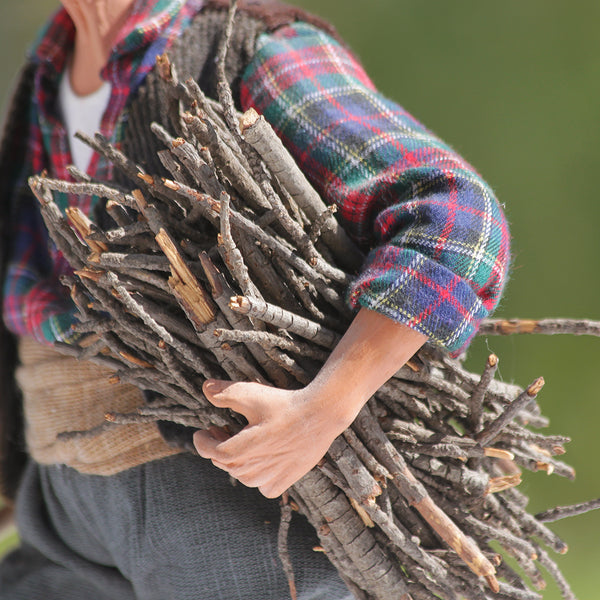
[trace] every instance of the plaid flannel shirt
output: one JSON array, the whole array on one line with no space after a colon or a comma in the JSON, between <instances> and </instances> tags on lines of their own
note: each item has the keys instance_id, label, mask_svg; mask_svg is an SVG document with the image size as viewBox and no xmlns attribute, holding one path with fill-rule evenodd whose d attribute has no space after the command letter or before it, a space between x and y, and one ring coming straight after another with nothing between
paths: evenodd
<instances>
[{"instance_id":1,"label":"plaid flannel shirt","mask_svg":"<svg viewBox=\"0 0 600 600\"><path fill-rule=\"evenodd\" d=\"M5 283L3 314L8 329L18 335L31 335L43 343L50 344L56 341L70 341L73 337L71 326L74 321L75 307L60 282L60 276L72 272L66 260L49 239L35 199L29 194L20 201L17 221L14 225L14 245ZM202 0L136 0L101 76L112 85L111 96L100 126L100 132L118 146L123 134L123 124L120 117L129 98L155 64L156 56L168 49L204 4ZM30 111L30 133L27 173L39 173L46 169L52 177L72 180L67 168L72 163L67 134L57 107L58 86L74 41L74 24L64 9L60 9L42 31L32 50L33 59L37 65L35 92ZM113 166L94 152L87 173L96 179L110 180ZM56 195L59 205L63 209L70 205L77 205L88 215L92 209L93 198Z\"/></svg>"},{"instance_id":2,"label":"plaid flannel shirt","mask_svg":"<svg viewBox=\"0 0 600 600\"><path fill-rule=\"evenodd\" d=\"M349 303L370 308L422 332L434 342L454 352L464 347L477 329L478 322L497 305L506 277L509 258L508 232L503 214L491 190L470 166L396 104L379 95L354 57L331 37L310 25L299 23L260 36L257 51L242 80L241 102L244 108L253 106L269 120L303 169L328 203L336 203L343 226L362 247L371 251L349 293ZM70 338L73 308L56 277L68 269L59 253L52 251L48 257L47 240L34 202L23 208L17 227L17 241L5 288L4 317L10 329L17 334L29 334L47 343ZM180 11L182 0L159 1L144 13L141 1L135 4L131 28L113 54L104 75L113 85L112 97L101 127L102 133L119 143L118 117L126 99L151 67L154 58L182 31L198 6L190 1ZM64 130L50 101L65 59L56 42L72 34L72 23L60 12L38 46L38 57L53 46L36 82L38 97L32 109L33 136L30 159L35 171L51 166L53 175L66 178L70 156ZM95 156L88 171L95 177L110 177L110 168ZM84 198L82 209L89 211Z\"/></svg>"}]
</instances>

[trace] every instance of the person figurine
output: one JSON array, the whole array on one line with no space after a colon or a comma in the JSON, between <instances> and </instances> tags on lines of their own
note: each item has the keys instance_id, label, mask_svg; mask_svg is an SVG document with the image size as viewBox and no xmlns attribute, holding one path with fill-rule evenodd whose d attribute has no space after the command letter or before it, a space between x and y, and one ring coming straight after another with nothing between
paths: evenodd
<instances>
[{"instance_id":1,"label":"person figurine","mask_svg":"<svg viewBox=\"0 0 600 600\"><path fill-rule=\"evenodd\" d=\"M106 393L100 368L57 355L51 345L71 340L74 306L58 279L70 269L48 238L36 204L26 186L27 176L44 171L67 180L71 162L95 179L112 180L112 166L73 137L76 130L101 133L128 153L149 136L138 128L137 110L161 121L160 100L152 94L156 56L166 51L190 68L203 90L215 96L215 55L225 23L228 2L221 0L61 0L63 5L44 28L23 71L5 127L0 158L3 248L3 389L1 394L4 493L14 497L21 545L0 563L0 600L71 599L282 599L290 593L277 557L277 497L315 466L373 393L426 342L460 353L501 297L509 262L509 237L502 210L489 187L465 161L396 104L379 94L351 52L339 41L330 26L296 8L264 0L240 2L227 70L239 109L254 108L269 121L327 203L336 203L340 221L353 240L369 254L347 293L357 315L315 379L300 390L285 390L256 383L207 380L202 389L210 403L244 414L249 424L232 438L217 429L195 432L192 441L200 457L169 447L153 424L78 446L60 444L55 433L91 414L141 402L139 391L124 386ZM297 516L290 531L289 545L300 599L350 599L351 594L324 555L311 551L317 539L305 520ZM67 198L62 208L76 202L88 215L102 209L96 199ZM229 475L244 485L231 485Z\"/></svg>"}]
</instances>

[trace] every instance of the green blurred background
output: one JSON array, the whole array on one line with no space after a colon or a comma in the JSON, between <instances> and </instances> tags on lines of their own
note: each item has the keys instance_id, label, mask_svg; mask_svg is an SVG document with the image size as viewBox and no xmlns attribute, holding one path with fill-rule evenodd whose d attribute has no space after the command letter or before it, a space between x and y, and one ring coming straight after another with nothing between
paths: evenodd
<instances>
[{"instance_id":1,"label":"green blurred background","mask_svg":"<svg viewBox=\"0 0 600 600\"><path fill-rule=\"evenodd\" d=\"M484 175L506 207L513 235L513 265L510 283L497 317L571 317L600 319L598 267L600 208L596 183L600 158L600 54L598 31L600 3L590 0L576 0L567 4L556 0L453 1L405 2L401 0L298 0L294 3L327 18L360 57L377 86L459 150ZM600 387L598 379L600 340L591 338L522 336L507 338L477 338L469 352L468 366L478 371L491 350L500 356L500 377L525 385L541 374L548 383L539 398L545 414L551 418L550 432L572 437L565 459L578 470L575 483L542 473L527 475L521 489L530 495L532 512L556 505L578 502L600 496L598 457L600 450ZM597 598L600 581L600 511L557 524L553 527L572 547L558 562L580 600ZM47 15L58 5L57 0L0 0L0 99L3 104L27 44ZM543 599L556 600L561 596L551 583Z\"/></svg>"}]
</instances>

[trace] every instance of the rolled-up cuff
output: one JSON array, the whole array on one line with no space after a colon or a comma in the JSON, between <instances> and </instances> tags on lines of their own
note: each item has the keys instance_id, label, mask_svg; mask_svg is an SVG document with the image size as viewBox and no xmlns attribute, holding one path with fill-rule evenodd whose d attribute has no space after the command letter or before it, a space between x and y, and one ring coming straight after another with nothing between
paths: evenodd
<instances>
[{"instance_id":1,"label":"rolled-up cuff","mask_svg":"<svg viewBox=\"0 0 600 600\"><path fill-rule=\"evenodd\" d=\"M369 256L361 273L351 286L349 292L349 301L352 307L362 306L375 311L406 325L429 337L430 341L455 355L466 347L478 328L480 321L488 315L488 311L469 283L441 264L416 251L388 245L374 250Z\"/></svg>"}]
</instances>

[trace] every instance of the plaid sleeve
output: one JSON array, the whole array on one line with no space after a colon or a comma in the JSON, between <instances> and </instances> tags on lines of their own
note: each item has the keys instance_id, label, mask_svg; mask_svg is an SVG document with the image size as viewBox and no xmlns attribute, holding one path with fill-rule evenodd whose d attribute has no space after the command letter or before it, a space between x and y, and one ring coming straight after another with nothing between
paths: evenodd
<instances>
[{"instance_id":1,"label":"plaid sleeve","mask_svg":"<svg viewBox=\"0 0 600 600\"><path fill-rule=\"evenodd\" d=\"M12 251L4 284L3 305L3 315L7 328L16 335L28 335L45 344L51 344L57 341L67 341L72 337L71 325L74 321L74 305L59 280L61 274L69 272L69 268L63 257L56 252L48 253L48 239L44 223L31 194L23 194L19 207L18 217L15 226Z\"/></svg>"},{"instance_id":2,"label":"plaid sleeve","mask_svg":"<svg viewBox=\"0 0 600 600\"><path fill-rule=\"evenodd\" d=\"M465 161L394 102L380 95L354 57L331 37L306 23L298 23L259 37L256 55L243 76L241 97L244 110L252 106L269 120L308 177L326 200L337 204L339 217L347 232L370 253L348 293L351 306L365 306L426 334L430 340L452 352L459 352L476 332L479 322L497 306L506 278L509 260L509 235L504 215L491 189Z\"/></svg>"}]
</instances>

